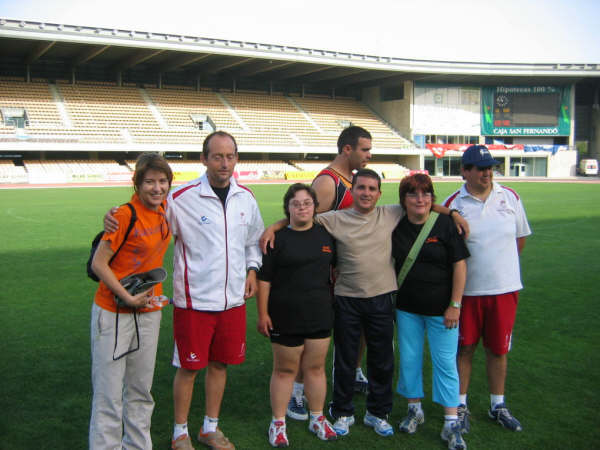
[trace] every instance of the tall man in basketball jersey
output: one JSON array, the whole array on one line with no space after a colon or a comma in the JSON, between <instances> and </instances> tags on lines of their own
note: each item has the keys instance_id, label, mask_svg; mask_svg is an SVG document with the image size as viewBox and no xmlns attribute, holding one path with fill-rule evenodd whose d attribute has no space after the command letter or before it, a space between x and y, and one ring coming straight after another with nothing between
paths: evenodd
<instances>
[{"instance_id":1,"label":"tall man in basketball jersey","mask_svg":"<svg viewBox=\"0 0 600 450\"><path fill-rule=\"evenodd\" d=\"M337 141L338 154L329 166L322 170L313 181L312 186L316 192L319 205L317 213L346 208L352 206L351 182L354 170L358 170L365 167L371 158L372 137L368 131L358 126L352 126L343 130Z\"/></svg>"},{"instance_id":2,"label":"tall man in basketball jersey","mask_svg":"<svg viewBox=\"0 0 600 450\"><path fill-rule=\"evenodd\" d=\"M353 171L364 168L371 159L372 137L368 131L358 126L350 126L342 131L337 142L338 154L331 164L321 171L312 182L312 186L316 193L318 202L317 213L348 208L352 206L353 200L351 192ZM299 373L294 386L294 390L288 406L287 416L298 420L308 420L308 413L303 403L303 393L302 374ZM361 369L361 362L363 358L366 345L364 335L361 335L360 349L356 366L355 391L366 393L368 382Z\"/></svg>"}]
</instances>

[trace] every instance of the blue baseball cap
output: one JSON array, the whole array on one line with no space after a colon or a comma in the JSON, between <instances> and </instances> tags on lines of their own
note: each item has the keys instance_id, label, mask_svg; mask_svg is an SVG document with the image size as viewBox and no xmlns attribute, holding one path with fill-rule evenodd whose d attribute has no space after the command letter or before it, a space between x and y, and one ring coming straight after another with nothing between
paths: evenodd
<instances>
[{"instance_id":1,"label":"blue baseball cap","mask_svg":"<svg viewBox=\"0 0 600 450\"><path fill-rule=\"evenodd\" d=\"M470 145L464 152L462 158L462 166L470 165L474 165L478 167L490 167L501 163L493 158L486 146L482 145Z\"/></svg>"}]
</instances>

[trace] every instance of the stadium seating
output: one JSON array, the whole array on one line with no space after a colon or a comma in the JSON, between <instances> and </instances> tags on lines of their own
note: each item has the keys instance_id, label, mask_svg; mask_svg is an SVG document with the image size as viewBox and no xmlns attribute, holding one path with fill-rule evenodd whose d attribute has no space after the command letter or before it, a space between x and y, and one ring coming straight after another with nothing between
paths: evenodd
<instances>
[{"instance_id":1,"label":"stadium seating","mask_svg":"<svg viewBox=\"0 0 600 450\"><path fill-rule=\"evenodd\" d=\"M410 169L406 167L399 164L389 163L368 163L367 168L374 170L384 178L387 179L400 179L409 174Z\"/></svg>"},{"instance_id":2,"label":"stadium seating","mask_svg":"<svg viewBox=\"0 0 600 450\"><path fill-rule=\"evenodd\" d=\"M27 182L28 178L24 166L17 166L11 161L0 161L0 183L5 184L22 183Z\"/></svg>"},{"instance_id":3,"label":"stadium seating","mask_svg":"<svg viewBox=\"0 0 600 450\"><path fill-rule=\"evenodd\" d=\"M223 93L185 89L165 89L110 86L106 83L72 84L59 83L53 86L43 83L29 83L0 80L0 107L24 108L30 121L22 138L42 138L50 142L59 142L129 144L176 144L201 145L209 131L199 129L192 119L192 115L207 114L218 128L229 131L236 136L239 145L254 146L275 146L293 149L303 147L335 147L338 134L348 122L365 127L373 134L375 147L403 148L411 145L396 133L365 106L351 98L304 98L251 92ZM13 127L0 125L0 135L14 135Z\"/></svg>"},{"instance_id":4,"label":"stadium seating","mask_svg":"<svg viewBox=\"0 0 600 450\"><path fill-rule=\"evenodd\" d=\"M41 79L30 83L4 78L0 80L0 108L25 108L28 122L22 131L0 122L0 138L3 142L24 141L58 144L110 144L112 150L129 150L127 146L138 145L150 149L156 144L186 146L199 150L209 130L201 129L193 116L207 115L217 129L231 131L240 146L248 148L277 147L277 152L306 153L312 148L334 150L340 131L350 123L367 128L373 135L375 148L408 148L412 145L381 120L365 105L351 98L302 97L244 91L232 92L197 91L189 88L139 88L132 85L119 87L107 82L71 83L61 79L52 85ZM78 181L129 181L134 167L133 160L124 166L114 161L41 161L28 160L20 167L6 161L0 168L0 182L15 180L37 183L58 183ZM320 171L327 162L241 160L237 167L238 175L247 177L284 178L286 173ZM178 161L170 163L180 179L204 173L205 167L197 161ZM376 170L382 173L397 171L400 166L394 165Z\"/></svg>"}]
</instances>

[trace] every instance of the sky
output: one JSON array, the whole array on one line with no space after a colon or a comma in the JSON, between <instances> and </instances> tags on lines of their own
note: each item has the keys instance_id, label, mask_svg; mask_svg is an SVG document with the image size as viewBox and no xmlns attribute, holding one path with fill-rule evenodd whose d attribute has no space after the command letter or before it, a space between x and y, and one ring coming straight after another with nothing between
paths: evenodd
<instances>
[{"instance_id":1,"label":"sky","mask_svg":"<svg viewBox=\"0 0 600 450\"><path fill-rule=\"evenodd\" d=\"M0 17L36 21L177 34L275 44L411 59L446 61L523 63L600 63L600 0L344 0L235 0L101 0L0 0Z\"/></svg>"}]
</instances>

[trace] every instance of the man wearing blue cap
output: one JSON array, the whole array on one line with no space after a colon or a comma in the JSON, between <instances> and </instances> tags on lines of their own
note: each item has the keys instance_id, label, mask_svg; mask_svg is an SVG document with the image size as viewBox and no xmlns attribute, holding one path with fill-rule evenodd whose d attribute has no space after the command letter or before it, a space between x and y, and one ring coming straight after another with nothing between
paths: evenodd
<instances>
[{"instance_id":1,"label":"man wearing blue cap","mask_svg":"<svg viewBox=\"0 0 600 450\"><path fill-rule=\"evenodd\" d=\"M507 365L507 354L511 346L511 340L518 300L518 291L523 288L520 275L519 255L525 245L525 239L531 232L521 200L516 191L493 182L493 166L499 164L484 145L472 145L465 150L462 159L462 173L465 183L459 190L446 199L444 206L457 210L470 224L471 232L466 241L471 256L467 260L467 276L460 319L458 365L460 384L460 404L458 411L463 433L469 431L469 411L467 407L467 395L472 367L472 359L478 343L482 337L486 353L486 363L491 405L488 416L502 426L513 431L521 431L522 427L519 421L511 414L504 401L504 393Z\"/></svg>"}]
</instances>

